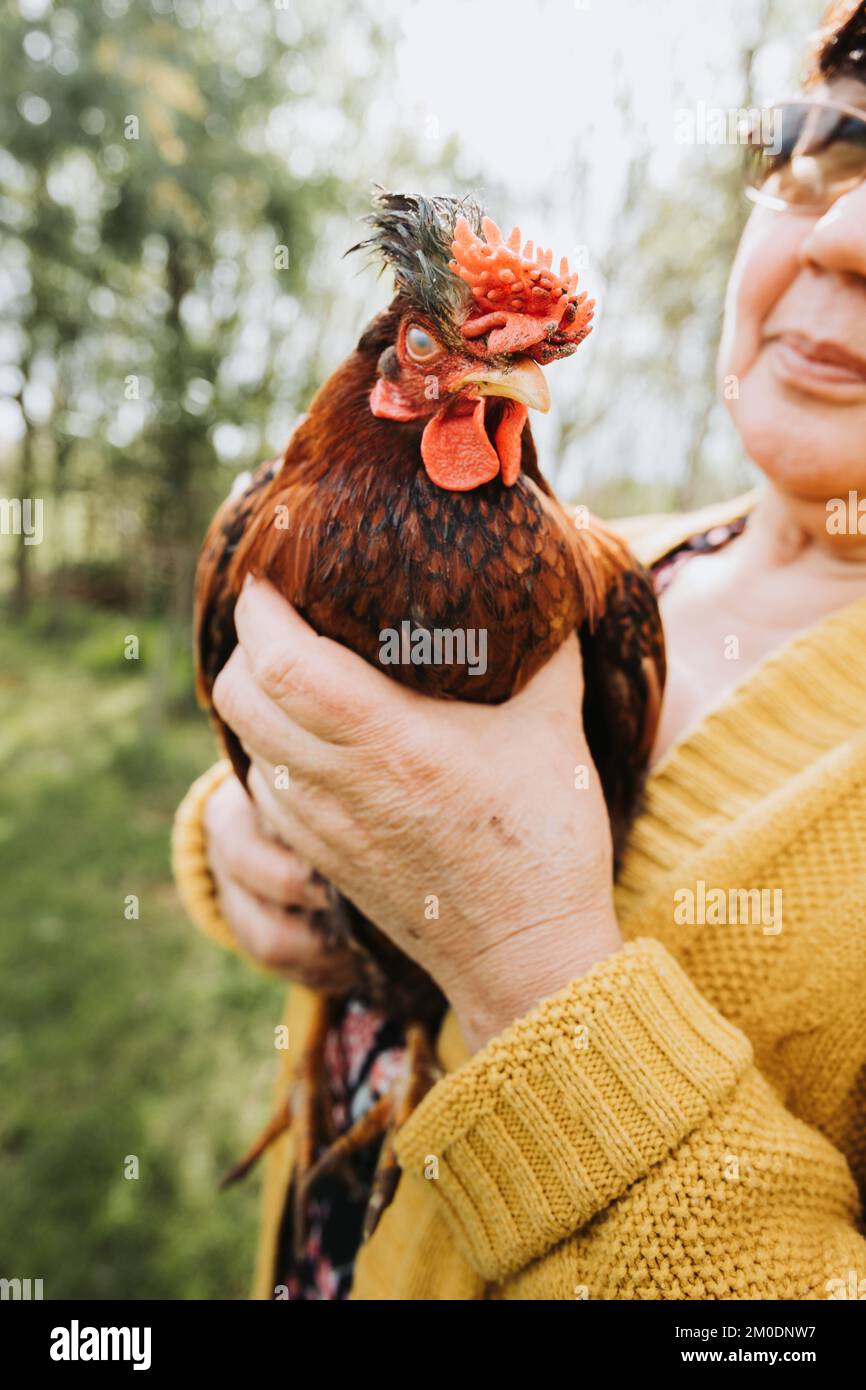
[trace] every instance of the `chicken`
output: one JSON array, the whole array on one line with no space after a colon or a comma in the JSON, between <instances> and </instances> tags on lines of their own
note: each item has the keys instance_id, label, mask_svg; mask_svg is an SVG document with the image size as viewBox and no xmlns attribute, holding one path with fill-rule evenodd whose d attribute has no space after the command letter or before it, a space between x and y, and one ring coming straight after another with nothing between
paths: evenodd
<instances>
[{"instance_id":1,"label":"chicken","mask_svg":"<svg viewBox=\"0 0 866 1390\"><path fill-rule=\"evenodd\" d=\"M211 525L199 563L195 622L199 697L209 709L214 681L236 645L233 607L246 574L267 578L318 632L342 643L398 680L429 696L498 703L521 689L572 633L579 633L585 672L584 719L587 739L604 787L617 861L640 799L665 681L664 646L651 582L620 540L593 518L569 516L540 472L527 416L529 408L549 409L543 365L572 353L590 331L593 307L564 260L554 273L551 252L523 245L517 228L506 240L473 199L378 193L363 247L394 271L396 296L364 331L354 351L322 386L279 459L262 465L244 492L226 501ZM284 1108L231 1176L244 1172L271 1137L292 1120L298 1125L297 1228L302 1223L303 1195L317 1175L341 1166L353 1148L403 1120L436 1077L431 1041L445 1004L434 983L335 891L330 911L319 914L320 929L356 947L364 970L360 996L405 1025L409 1066L400 1086L350 1132L322 1150L323 1045L333 1008L324 1001L297 1083ZM382 663L385 630L423 647L436 634L485 633L488 641L486 671L461 661ZM399 1173L387 1140L367 1221L368 1232L392 1193ZM246 780L249 759L230 729L213 717L240 780Z\"/></svg>"}]
</instances>

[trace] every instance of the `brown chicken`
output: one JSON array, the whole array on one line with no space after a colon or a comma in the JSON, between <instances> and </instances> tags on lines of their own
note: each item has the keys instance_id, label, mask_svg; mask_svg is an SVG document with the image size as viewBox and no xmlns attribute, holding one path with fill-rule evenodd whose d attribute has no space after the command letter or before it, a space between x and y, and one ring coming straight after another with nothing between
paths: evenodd
<instances>
[{"instance_id":1,"label":"brown chicken","mask_svg":"<svg viewBox=\"0 0 866 1390\"><path fill-rule=\"evenodd\" d=\"M395 678L430 696L497 703L521 689L573 632L579 633L585 670L584 720L588 742L604 788L617 860L640 799L664 685L664 644L651 582L621 541L594 519L574 521L539 472L527 408L548 409L549 395L541 365L572 353L589 331L593 308L564 261L554 273L551 253L523 246L517 229L505 241L474 200L379 193L364 242L395 274L396 297L367 327L356 348L318 392L280 459L262 465L244 492L226 501L211 525L198 568L196 619L199 695L208 707L214 682L237 642L232 611L246 574L267 577L317 631L348 646L374 665L381 664L385 628L422 647L435 633L486 632L489 656L484 674L466 662L411 661L382 667ZM435 1078L431 1041L445 1004L437 987L348 902L333 892L333 907L318 919L331 940L349 942L358 950L364 980L357 994L406 1026L408 1068L400 1085L352 1129L328 1145L323 1067L324 1041L334 1005L324 1001L296 1084L283 1109L229 1177L241 1176L269 1140L289 1123L297 1124L296 1241L301 1234L304 1194L318 1175L340 1168L353 1150L402 1122ZM366 1225L369 1234L399 1177L391 1143L386 1140ZM249 761L232 731L216 721L238 776L246 779Z\"/></svg>"}]
</instances>

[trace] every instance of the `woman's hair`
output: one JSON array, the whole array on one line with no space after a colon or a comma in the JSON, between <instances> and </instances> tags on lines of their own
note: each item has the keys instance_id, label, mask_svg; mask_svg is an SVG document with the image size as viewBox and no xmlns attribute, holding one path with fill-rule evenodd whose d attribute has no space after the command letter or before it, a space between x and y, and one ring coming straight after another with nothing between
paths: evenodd
<instances>
[{"instance_id":1,"label":"woman's hair","mask_svg":"<svg viewBox=\"0 0 866 1390\"><path fill-rule=\"evenodd\" d=\"M808 86L842 77L853 77L866 82L866 0L831 0L825 13L821 27L814 37L806 80Z\"/></svg>"}]
</instances>

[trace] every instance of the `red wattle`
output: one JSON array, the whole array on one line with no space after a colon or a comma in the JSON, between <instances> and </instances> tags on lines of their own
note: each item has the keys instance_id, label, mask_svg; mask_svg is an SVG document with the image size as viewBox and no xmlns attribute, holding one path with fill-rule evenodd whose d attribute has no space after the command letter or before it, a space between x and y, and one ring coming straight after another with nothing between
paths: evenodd
<instances>
[{"instance_id":1,"label":"red wattle","mask_svg":"<svg viewBox=\"0 0 866 1390\"><path fill-rule=\"evenodd\" d=\"M501 466L502 481L507 486L511 486L516 482L520 472L522 447L521 442L522 432L528 416L528 408L523 404L512 400L508 400L495 434L495 445Z\"/></svg>"},{"instance_id":2,"label":"red wattle","mask_svg":"<svg viewBox=\"0 0 866 1390\"><path fill-rule=\"evenodd\" d=\"M421 452L426 471L434 484L447 490L468 491L494 478L500 470L500 460L484 429L485 400L482 399L443 406L428 423L422 435Z\"/></svg>"}]
</instances>

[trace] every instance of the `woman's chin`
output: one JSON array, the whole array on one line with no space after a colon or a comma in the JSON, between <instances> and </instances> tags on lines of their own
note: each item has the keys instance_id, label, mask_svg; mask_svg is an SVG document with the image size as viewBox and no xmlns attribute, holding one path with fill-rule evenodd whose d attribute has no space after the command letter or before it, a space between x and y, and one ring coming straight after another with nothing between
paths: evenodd
<instances>
[{"instance_id":1,"label":"woman's chin","mask_svg":"<svg viewBox=\"0 0 866 1390\"><path fill-rule=\"evenodd\" d=\"M817 500L846 495L852 489L866 494L866 401L834 402L799 390L783 382L764 353L749 374L740 381L738 399L727 402L747 456L781 489L802 498Z\"/></svg>"}]
</instances>

